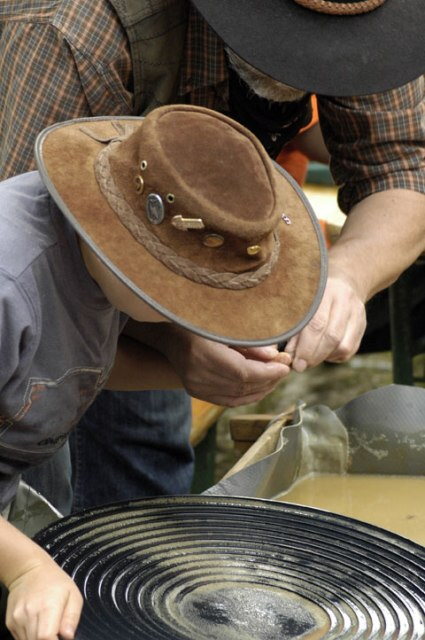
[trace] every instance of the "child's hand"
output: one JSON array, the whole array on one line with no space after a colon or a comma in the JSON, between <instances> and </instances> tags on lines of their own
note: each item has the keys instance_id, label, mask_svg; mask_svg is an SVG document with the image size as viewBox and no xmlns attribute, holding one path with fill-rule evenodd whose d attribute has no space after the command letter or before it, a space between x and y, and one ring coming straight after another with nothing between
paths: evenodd
<instances>
[{"instance_id":1,"label":"child's hand","mask_svg":"<svg viewBox=\"0 0 425 640\"><path fill-rule=\"evenodd\" d=\"M291 366L292 358L290 354L283 351L279 353L277 346L269 346L265 347L234 348L248 359L257 360L265 362L276 362L287 366Z\"/></svg>"},{"instance_id":2,"label":"child's hand","mask_svg":"<svg viewBox=\"0 0 425 640\"><path fill-rule=\"evenodd\" d=\"M290 373L291 358L289 354L279 353L275 346L242 348L234 348L199 337L174 327L173 332L174 336L166 355L180 376L187 391L194 397L224 406L235 407L257 402L273 391L277 384Z\"/></svg>"},{"instance_id":3,"label":"child's hand","mask_svg":"<svg viewBox=\"0 0 425 640\"><path fill-rule=\"evenodd\" d=\"M65 640L73 640L82 610L83 600L78 588L72 580L47 554L40 563L39 558L28 570L13 581L9 586L9 593L6 617L6 625L12 634L15 640L57 640L58 636Z\"/></svg>"}]
</instances>

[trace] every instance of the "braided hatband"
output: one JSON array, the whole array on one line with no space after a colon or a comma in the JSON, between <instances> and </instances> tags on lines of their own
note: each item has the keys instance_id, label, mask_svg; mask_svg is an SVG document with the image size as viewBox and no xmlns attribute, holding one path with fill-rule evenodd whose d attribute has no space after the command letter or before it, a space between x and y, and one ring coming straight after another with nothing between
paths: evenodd
<instances>
[{"instance_id":1,"label":"braided hatband","mask_svg":"<svg viewBox=\"0 0 425 640\"><path fill-rule=\"evenodd\" d=\"M265 280L269 275L279 256L280 248L280 240L278 234L274 234L274 246L269 260L256 270L243 273L219 272L200 266L188 259L178 255L172 248L164 244L153 234L133 211L114 181L110 168L109 157L115 145L120 143L125 137L119 137L112 141L100 152L95 161L95 174L100 188L104 196L123 224L138 242L142 244L149 253L159 260L167 267L176 273L195 282L205 284L217 288L240 290L256 286Z\"/></svg>"},{"instance_id":2,"label":"braided hatband","mask_svg":"<svg viewBox=\"0 0 425 640\"><path fill-rule=\"evenodd\" d=\"M300 5L306 8L314 10L318 12L337 15L352 15L364 13L374 10L383 4L386 0L353 0L349 1L329 0L294 0Z\"/></svg>"}]
</instances>

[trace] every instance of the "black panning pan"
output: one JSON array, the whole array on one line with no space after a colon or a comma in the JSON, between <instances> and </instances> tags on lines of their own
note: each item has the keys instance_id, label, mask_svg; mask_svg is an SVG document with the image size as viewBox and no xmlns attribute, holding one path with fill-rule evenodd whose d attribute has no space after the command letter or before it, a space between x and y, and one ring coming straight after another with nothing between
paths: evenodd
<instances>
[{"instance_id":1,"label":"black panning pan","mask_svg":"<svg viewBox=\"0 0 425 640\"><path fill-rule=\"evenodd\" d=\"M61 519L38 534L36 539L74 579L86 598L77 640L212 640L306 640L329 639L420 640L425 638L425 548L387 531L349 518L311 508L258 499L206 496L200 495L145 499L97 508Z\"/></svg>"}]
</instances>

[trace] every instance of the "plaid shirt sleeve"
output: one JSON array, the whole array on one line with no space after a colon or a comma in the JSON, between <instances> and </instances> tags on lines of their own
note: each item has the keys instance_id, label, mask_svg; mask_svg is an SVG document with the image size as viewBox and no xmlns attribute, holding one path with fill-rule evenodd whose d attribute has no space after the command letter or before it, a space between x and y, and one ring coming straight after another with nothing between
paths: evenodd
<instances>
[{"instance_id":1,"label":"plaid shirt sleeve","mask_svg":"<svg viewBox=\"0 0 425 640\"><path fill-rule=\"evenodd\" d=\"M27 0L25 13L19 10L19 2L4 2L0 8L0 180L34 168L33 147L37 134L48 125L73 118L101 115L132 115L131 72L131 63L126 36L115 14L108 3L78 2L63 3Z\"/></svg>"},{"instance_id":2,"label":"plaid shirt sleeve","mask_svg":"<svg viewBox=\"0 0 425 640\"><path fill-rule=\"evenodd\" d=\"M391 189L408 189L417 191L425 194L425 76L399 88L379 94L360 97L340 98L319 97L320 122L326 142L332 157L331 170L336 183L339 187L339 205L346 214L356 203L375 192Z\"/></svg>"}]
</instances>

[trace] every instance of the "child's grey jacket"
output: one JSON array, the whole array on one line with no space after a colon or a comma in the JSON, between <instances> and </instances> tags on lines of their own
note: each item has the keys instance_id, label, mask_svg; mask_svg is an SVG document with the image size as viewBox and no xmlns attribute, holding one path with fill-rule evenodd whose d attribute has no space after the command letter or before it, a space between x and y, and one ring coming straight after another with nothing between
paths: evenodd
<instances>
[{"instance_id":1,"label":"child's grey jacket","mask_svg":"<svg viewBox=\"0 0 425 640\"><path fill-rule=\"evenodd\" d=\"M92 280L83 262L76 234L59 211L41 181L37 172L31 172L0 183L0 512L4 509L14 495L22 471L45 460L64 444L70 432L103 386L113 364L118 338L127 318L111 306L96 283Z\"/></svg>"}]
</instances>

